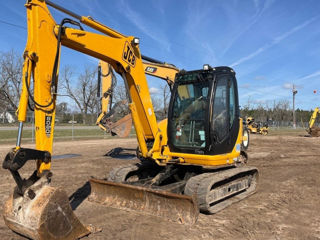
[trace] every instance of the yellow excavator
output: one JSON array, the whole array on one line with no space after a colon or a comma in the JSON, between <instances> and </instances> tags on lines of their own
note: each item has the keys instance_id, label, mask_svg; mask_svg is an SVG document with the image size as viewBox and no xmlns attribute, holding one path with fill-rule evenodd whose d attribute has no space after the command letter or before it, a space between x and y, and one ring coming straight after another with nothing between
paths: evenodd
<instances>
[{"instance_id":1,"label":"yellow excavator","mask_svg":"<svg viewBox=\"0 0 320 240\"><path fill-rule=\"evenodd\" d=\"M317 116L320 112L320 109L317 107L316 107L313 112L310 118L308 128L306 130L311 137L319 137L320 135L320 128L316 126L315 125L315 121L316 123Z\"/></svg>"},{"instance_id":2,"label":"yellow excavator","mask_svg":"<svg viewBox=\"0 0 320 240\"><path fill-rule=\"evenodd\" d=\"M252 117L248 117L246 120L246 125L249 132L255 134L260 134L265 136L266 135L269 133L269 127L267 123L255 122L255 119Z\"/></svg>"},{"instance_id":3,"label":"yellow excavator","mask_svg":"<svg viewBox=\"0 0 320 240\"><path fill-rule=\"evenodd\" d=\"M107 179L90 179L91 193L89 200L109 206L125 209L132 209L182 223L194 224L200 211L209 214L215 213L255 192L258 178L258 168L246 166L241 149L243 123L239 116L238 89L234 70L228 67L211 67L205 64L203 69L179 72L175 77L170 102L168 119L157 123L153 108L142 61L145 57L140 52L138 38L124 35L88 17L80 16L48 0L28 0L25 5L27 10L28 38L24 54L22 89L18 110L19 127L16 145L6 156L2 167L10 172L16 184L14 191L5 204L3 214L6 225L15 232L33 239L76 239L91 233L73 213L66 193L63 189L50 186L51 174L51 159L55 118L60 52L61 45L94 57L110 64L115 71L122 76L130 99L128 103L136 132L139 149L136 154L141 163L122 166L111 170ZM22 147L21 140L27 109L30 104L34 104L36 147L32 149ZM25 180L18 171L29 161L36 161L36 170ZM69 15L74 19L65 18L57 25L49 11L48 5ZM94 33L84 30L81 24L86 25L101 33ZM29 88L33 78L33 91Z\"/></svg>"}]
</instances>

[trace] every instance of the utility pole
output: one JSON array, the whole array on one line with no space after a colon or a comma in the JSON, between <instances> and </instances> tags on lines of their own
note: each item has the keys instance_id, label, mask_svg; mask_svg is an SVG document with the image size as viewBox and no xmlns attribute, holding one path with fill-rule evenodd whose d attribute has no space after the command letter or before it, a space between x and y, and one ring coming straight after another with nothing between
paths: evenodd
<instances>
[{"instance_id":1,"label":"utility pole","mask_svg":"<svg viewBox=\"0 0 320 240\"><path fill-rule=\"evenodd\" d=\"M295 108L295 95L296 95L298 91L295 89L295 85L293 84L292 92L293 94L293 128L296 129L296 123Z\"/></svg>"},{"instance_id":2,"label":"utility pole","mask_svg":"<svg viewBox=\"0 0 320 240\"><path fill-rule=\"evenodd\" d=\"M74 140L74 111L72 114L72 140Z\"/></svg>"}]
</instances>

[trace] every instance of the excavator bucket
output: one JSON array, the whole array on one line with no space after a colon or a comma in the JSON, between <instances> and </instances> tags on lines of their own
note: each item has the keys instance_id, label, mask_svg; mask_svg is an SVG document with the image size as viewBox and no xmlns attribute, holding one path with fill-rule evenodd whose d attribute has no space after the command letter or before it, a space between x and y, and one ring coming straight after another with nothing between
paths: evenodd
<instances>
[{"instance_id":1,"label":"excavator bucket","mask_svg":"<svg viewBox=\"0 0 320 240\"><path fill-rule=\"evenodd\" d=\"M120 137L126 137L129 135L132 128L132 119L131 114L129 114L127 115L116 122L111 124L109 127L110 130L112 134L117 135Z\"/></svg>"},{"instance_id":2,"label":"excavator bucket","mask_svg":"<svg viewBox=\"0 0 320 240\"><path fill-rule=\"evenodd\" d=\"M148 188L126 184L94 179L90 179L91 189L91 193L89 197L89 201L102 204L106 206L126 210L131 210L153 215L172 221L190 225L195 223L199 214L199 210L196 202L194 198L189 196Z\"/></svg>"},{"instance_id":3,"label":"excavator bucket","mask_svg":"<svg viewBox=\"0 0 320 240\"><path fill-rule=\"evenodd\" d=\"M37 190L33 186L25 192L24 196L14 196L17 194L12 194L5 204L3 214L6 225L13 231L32 239L42 240L54 240L58 239L71 240L81 238L91 233L78 219L74 214L71 208L67 194L60 188L55 188L45 185L40 186Z\"/></svg>"},{"instance_id":4,"label":"excavator bucket","mask_svg":"<svg viewBox=\"0 0 320 240\"><path fill-rule=\"evenodd\" d=\"M318 127L312 127L309 132L309 134L313 137L320 137L320 128Z\"/></svg>"}]
</instances>

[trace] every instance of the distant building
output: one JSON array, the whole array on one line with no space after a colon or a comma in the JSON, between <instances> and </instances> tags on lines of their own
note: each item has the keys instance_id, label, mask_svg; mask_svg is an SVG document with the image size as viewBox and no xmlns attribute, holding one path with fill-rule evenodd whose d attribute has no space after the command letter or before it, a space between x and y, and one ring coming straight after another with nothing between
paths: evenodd
<instances>
[{"instance_id":1,"label":"distant building","mask_svg":"<svg viewBox=\"0 0 320 240\"><path fill-rule=\"evenodd\" d=\"M4 113L0 113L0 122L3 123L14 123L15 121L15 119L13 115L8 112L2 112Z\"/></svg>"}]
</instances>

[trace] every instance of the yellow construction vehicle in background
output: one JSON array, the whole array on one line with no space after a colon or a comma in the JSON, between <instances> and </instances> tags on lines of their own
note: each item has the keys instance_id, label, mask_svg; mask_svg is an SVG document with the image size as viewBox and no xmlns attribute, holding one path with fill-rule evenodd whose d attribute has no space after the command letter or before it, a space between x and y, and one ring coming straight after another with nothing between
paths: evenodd
<instances>
[{"instance_id":1,"label":"yellow construction vehicle in background","mask_svg":"<svg viewBox=\"0 0 320 240\"><path fill-rule=\"evenodd\" d=\"M248 129L250 133L256 134L267 135L269 131L269 127L267 123L255 122L254 118L253 117L249 117L246 119L246 123L247 129Z\"/></svg>"},{"instance_id":2,"label":"yellow construction vehicle in background","mask_svg":"<svg viewBox=\"0 0 320 240\"><path fill-rule=\"evenodd\" d=\"M316 126L315 125L315 121L316 123L317 116L320 112L320 109L317 107L316 107L313 112L311 116L309 121L308 128L306 130L310 136L315 137L319 137L320 135L320 128Z\"/></svg>"},{"instance_id":3,"label":"yellow construction vehicle in background","mask_svg":"<svg viewBox=\"0 0 320 240\"><path fill-rule=\"evenodd\" d=\"M174 221L192 225L196 221L199 211L212 214L254 193L256 189L258 174L257 168L246 166L243 160L241 148L243 127L239 109L237 83L234 70L228 67L211 67L205 64L202 70L182 71L177 74L172 89L167 119L157 123L151 100L142 60L146 58L140 52L138 38L124 35L88 17L80 16L47 0L28 0L25 5L27 10L28 38L24 54L22 89L18 112L19 127L16 146L6 156L3 163L3 168L8 169L14 178L16 185L13 193L5 203L3 216L7 226L14 231L33 239L76 239L89 234L89 230L79 221L72 211L67 194L63 189L50 186L51 174L51 159L55 118L60 52L61 45L94 57L110 64L115 71L122 76L128 93L129 105L136 133L139 149L136 154L141 163L122 166L111 170L107 180L90 179L91 189L89 200L117 208L138 210ZM27 107L30 102L35 105L34 111L36 139L36 149L22 148L21 143L23 124L26 119ZM49 11L48 5L71 16L80 22L67 18L63 19L60 24L56 24ZM19 171L27 162L35 160L37 169L26 179L22 178ZM87 25L102 34L84 31L80 23ZM66 27L66 23L77 28ZM33 85L33 91L29 88Z\"/></svg>"}]
</instances>

